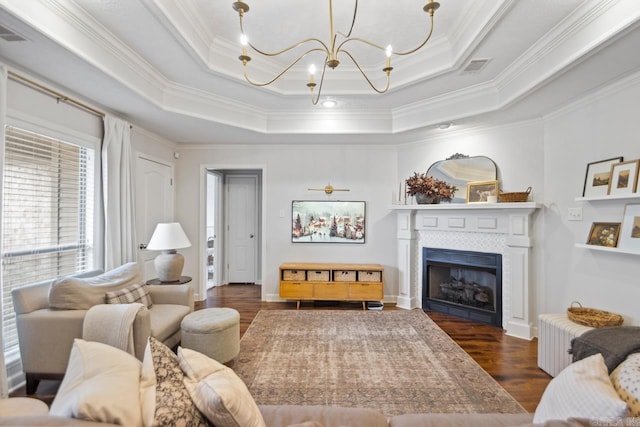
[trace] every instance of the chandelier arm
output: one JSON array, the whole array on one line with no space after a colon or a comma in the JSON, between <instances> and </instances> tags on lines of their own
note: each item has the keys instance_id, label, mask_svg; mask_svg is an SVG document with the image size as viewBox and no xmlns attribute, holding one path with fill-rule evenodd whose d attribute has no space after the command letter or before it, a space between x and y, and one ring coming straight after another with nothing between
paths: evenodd
<instances>
[{"instance_id":1,"label":"chandelier arm","mask_svg":"<svg viewBox=\"0 0 640 427\"><path fill-rule=\"evenodd\" d=\"M323 41L317 38L307 38L291 45L281 50L273 52L267 52L262 50L258 48L249 41L247 44L249 46L255 51L260 54L266 56L273 57L289 51L302 45L309 42L316 42L320 44L323 48L326 54L328 55L329 49ZM243 23L243 19L241 15L240 20L240 28L241 34L245 34Z\"/></svg>"},{"instance_id":2,"label":"chandelier arm","mask_svg":"<svg viewBox=\"0 0 640 427\"><path fill-rule=\"evenodd\" d=\"M384 47L368 40L362 38L356 37L352 37L354 38L349 38L343 41L340 44L336 50L336 54L340 52L347 52L342 49L345 44L352 41L358 41L362 43L366 44L383 51L386 51L386 47Z\"/></svg>"},{"instance_id":3,"label":"chandelier arm","mask_svg":"<svg viewBox=\"0 0 640 427\"><path fill-rule=\"evenodd\" d=\"M324 81L325 74L327 65L327 61L325 59L324 63L320 81L317 94L314 100L313 91L311 94L311 99L313 106L317 105L320 98Z\"/></svg>"},{"instance_id":4,"label":"chandelier arm","mask_svg":"<svg viewBox=\"0 0 640 427\"><path fill-rule=\"evenodd\" d=\"M352 61L373 90L380 94L386 93L390 87L390 75L391 74L387 73L387 81L385 89L379 89L374 85L355 59L348 51L342 50L342 53L346 54Z\"/></svg>"},{"instance_id":5,"label":"chandelier arm","mask_svg":"<svg viewBox=\"0 0 640 427\"><path fill-rule=\"evenodd\" d=\"M255 86L262 87L266 86L271 84L277 80L296 64L309 54L315 51L326 52L322 49L318 48L314 48L307 51L301 55L289 64L279 73L272 79L266 82L262 83L253 81L248 77L247 70L246 66L244 66L244 76L246 81ZM324 76L324 70L323 72L323 78Z\"/></svg>"},{"instance_id":6,"label":"chandelier arm","mask_svg":"<svg viewBox=\"0 0 640 427\"><path fill-rule=\"evenodd\" d=\"M422 48L430 39L432 35L434 27L433 22L434 24L434 19L431 15L430 20L431 24L430 29L425 39L420 45L413 49L407 51L399 52L393 51L394 56L395 55L400 55L398 56L408 55L414 53Z\"/></svg>"},{"instance_id":7,"label":"chandelier arm","mask_svg":"<svg viewBox=\"0 0 640 427\"><path fill-rule=\"evenodd\" d=\"M346 38L348 38L350 37L352 32L355 25L356 18L357 14L358 4L358 0L355 0L354 11L350 28L347 34L348 35L345 35L339 32L338 33L342 35Z\"/></svg>"}]
</instances>

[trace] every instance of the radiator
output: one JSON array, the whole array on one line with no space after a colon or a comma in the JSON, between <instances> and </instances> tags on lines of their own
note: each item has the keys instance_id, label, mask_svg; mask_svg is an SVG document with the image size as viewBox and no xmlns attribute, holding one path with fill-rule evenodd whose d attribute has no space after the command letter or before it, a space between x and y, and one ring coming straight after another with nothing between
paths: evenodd
<instances>
[{"instance_id":1,"label":"radiator","mask_svg":"<svg viewBox=\"0 0 640 427\"><path fill-rule=\"evenodd\" d=\"M562 313L560 314L541 314L538 318L538 366L553 377L557 376L562 370L572 362L572 355L567 352L571 346L571 340L576 337L593 328L578 324L569 320L566 314Z\"/></svg>"}]
</instances>

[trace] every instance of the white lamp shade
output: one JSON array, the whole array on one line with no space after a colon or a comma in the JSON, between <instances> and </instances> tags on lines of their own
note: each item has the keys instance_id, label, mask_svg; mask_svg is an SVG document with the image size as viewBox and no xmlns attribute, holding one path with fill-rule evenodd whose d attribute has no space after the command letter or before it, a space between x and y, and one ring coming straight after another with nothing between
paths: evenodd
<instances>
[{"instance_id":1,"label":"white lamp shade","mask_svg":"<svg viewBox=\"0 0 640 427\"><path fill-rule=\"evenodd\" d=\"M191 244L180 224L176 222L171 223L158 223L147 246L147 249L152 250L170 250L190 247Z\"/></svg>"}]
</instances>

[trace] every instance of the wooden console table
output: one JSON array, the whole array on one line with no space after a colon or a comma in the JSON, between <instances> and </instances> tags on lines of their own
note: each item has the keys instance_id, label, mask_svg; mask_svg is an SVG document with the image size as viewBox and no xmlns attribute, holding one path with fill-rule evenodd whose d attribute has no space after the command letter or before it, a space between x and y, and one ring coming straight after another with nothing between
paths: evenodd
<instances>
[{"instance_id":1,"label":"wooden console table","mask_svg":"<svg viewBox=\"0 0 640 427\"><path fill-rule=\"evenodd\" d=\"M279 268L279 294L281 298L296 300L298 310L302 300L362 301L363 310L366 310L366 301L383 301L383 267L378 264L309 263L284 263Z\"/></svg>"}]
</instances>

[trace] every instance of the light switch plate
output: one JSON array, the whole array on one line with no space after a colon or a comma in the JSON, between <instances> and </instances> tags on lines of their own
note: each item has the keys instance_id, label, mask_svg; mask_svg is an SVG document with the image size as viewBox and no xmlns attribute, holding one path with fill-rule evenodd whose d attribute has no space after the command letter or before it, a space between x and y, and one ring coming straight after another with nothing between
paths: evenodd
<instances>
[{"instance_id":1,"label":"light switch plate","mask_svg":"<svg viewBox=\"0 0 640 427\"><path fill-rule=\"evenodd\" d=\"M568 208L568 220L571 221L582 221L582 209L583 208L579 207Z\"/></svg>"}]
</instances>

